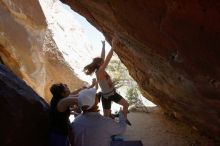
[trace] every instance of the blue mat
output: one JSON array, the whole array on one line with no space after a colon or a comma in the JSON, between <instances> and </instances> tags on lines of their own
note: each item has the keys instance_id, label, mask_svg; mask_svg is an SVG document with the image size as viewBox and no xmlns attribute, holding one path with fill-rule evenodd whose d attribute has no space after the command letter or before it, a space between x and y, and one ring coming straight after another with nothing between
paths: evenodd
<instances>
[{"instance_id":1,"label":"blue mat","mask_svg":"<svg viewBox=\"0 0 220 146\"><path fill-rule=\"evenodd\" d=\"M111 146L143 146L142 142L140 141L112 141L111 144Z\"/></svg>"}]
</instances>

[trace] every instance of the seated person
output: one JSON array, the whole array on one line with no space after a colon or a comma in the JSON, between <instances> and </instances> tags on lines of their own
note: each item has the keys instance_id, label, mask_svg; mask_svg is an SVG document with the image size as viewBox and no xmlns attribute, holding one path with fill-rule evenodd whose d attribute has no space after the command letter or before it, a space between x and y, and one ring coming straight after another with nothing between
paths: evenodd
<instances>
[{"instance_id":1,"label":"seated person","mask_svg":"<svg viewBox=\"0 0 220 146\"><path fill-rule=\"evenodd\" d=\"M78 98L78 104L80 105L83 112L75 118L74 122L71 124L74 137L73 145L78 146L110 146L111 140L111 136L121 134L125 131L126 127L126 119L124 113L120 111L119 116L119 121L118 123L113 120L113 119L109 117L105 117L100 114L98 108L99 98L96 93L96 89L92 88L88 89L85 89L80 92Z\"/></svg>"}]
</instances>

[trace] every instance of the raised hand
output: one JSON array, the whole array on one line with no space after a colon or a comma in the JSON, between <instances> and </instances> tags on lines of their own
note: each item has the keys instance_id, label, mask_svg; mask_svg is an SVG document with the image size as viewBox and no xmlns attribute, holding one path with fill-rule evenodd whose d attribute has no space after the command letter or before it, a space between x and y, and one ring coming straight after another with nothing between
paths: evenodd
<instances>
[{"instance_id":1,"label":"raised hand","mask_svg":"<svg viewBox=\"0 0 220 146\"><path fill-rule=\"evenodd\" d=\"M102 41L101 41L103 46L105 46L105 40L104 40Z\"/></svg>"},{"instance_id":2,"label":"raised hand","mask_svg":"<svg viewBox=\"0 0 220 146\"><path fill-rule=\"evenodd\" d=\"M100 41L102 42L102 46L101 57L104 61L105 59L105 40L102 40L104 41Z\"/></svg>"}]
</instances>

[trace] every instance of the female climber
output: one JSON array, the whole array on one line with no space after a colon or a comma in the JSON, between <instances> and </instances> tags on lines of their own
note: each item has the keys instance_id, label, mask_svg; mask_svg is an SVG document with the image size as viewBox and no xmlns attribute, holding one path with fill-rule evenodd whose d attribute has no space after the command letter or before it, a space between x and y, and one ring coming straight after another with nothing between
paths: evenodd
<instances>
[{"instance_id":1,"label":"female climber","mask_svg":"<svg viewBox=\"0 0 220 146\"><path fill-rule=\"evenodd\" d=\"M113 49L112 47L105 59L105 41L102 41L102 50L101 57L97 57L93 59L92 63L84 67L84 71L86 75L91 75L95 72L97 80L98 83L101 89L102 95L102 99L101 97L103 108L104 116L112 117L111 112L111 102L113 101L123 106L123 112L126 117L127 117L128 109L129 105L127 101L120 95L117 93L110 76L109 75L105 70L113 54ZM115 43L114 39L112 42L112 46L114 46L114 41ZM127 123L130 125L131 125L129 121L127 119Z\"/></svg>"}]
</instances>

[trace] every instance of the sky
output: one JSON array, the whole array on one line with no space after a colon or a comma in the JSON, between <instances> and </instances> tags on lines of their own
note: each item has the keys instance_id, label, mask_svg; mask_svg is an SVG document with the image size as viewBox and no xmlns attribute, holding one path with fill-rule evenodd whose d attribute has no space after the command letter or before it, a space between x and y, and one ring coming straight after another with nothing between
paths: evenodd
<instances>
[{"instance_id":1,"label":"sky","mask_svg":"<svg viewBox=\"0 0 220 146\"><path fill-rule=\"evenodd\" d=\"M62 4L63 8L65 9L68 14L69 15L73 15L74 19L76 19L80 25L83 29L84 31L84 35L87 37L88 41L92 43L93 48L99 48L103 47L101 45L101 41L104 40L105 40L105 38L103 34L93 26L83 17L71 9L68 5ZM109 51L111 47L108 43L107 41L106 43L106 50ZM100 51L99 49L96 50Z\"/></svg>"}]
</instances>

